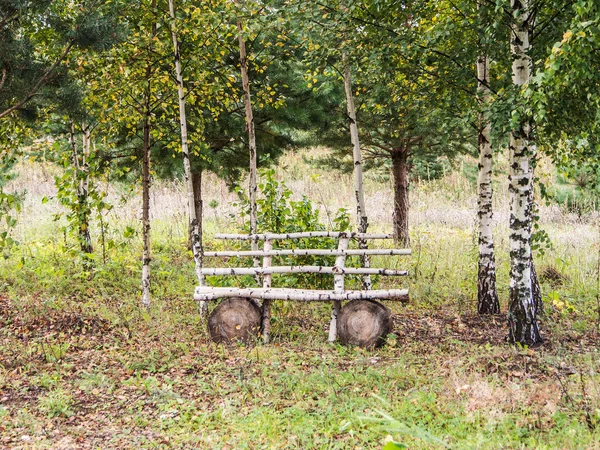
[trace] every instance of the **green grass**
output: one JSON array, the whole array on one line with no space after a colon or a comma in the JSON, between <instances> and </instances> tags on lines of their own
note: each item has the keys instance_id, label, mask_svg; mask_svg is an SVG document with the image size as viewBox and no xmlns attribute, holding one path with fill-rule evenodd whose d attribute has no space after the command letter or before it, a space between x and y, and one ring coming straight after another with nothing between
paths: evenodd
<instances>
[{"instance_id":1,"label":"green grass","mask_svg":"<svg viewBox=\"0 0 600 450\"><path fill-rule=\"evenodd\" d=\"M411 302L407 305L389 304L395 315L395 328L385 347L372 351L326 343L329 305L276 302L273 311L272 345L226 346L212 344L191 296L195 282L191 257L184 245L186 222L163 213L153 224L152 305L150 312L139 309L140 237L124 238L122 232L131 220L113 221L110 237L116 244L107 250L106 264L97 252L93 273L82 273L82 260L55 239L61 225L45 220L40 227L22 224L21 243L0 264L0 448L68 448L361 449L382 449L389 439L413 449L446 448L569 449L600 448L600 381L598 287L598 231L592 223L548 222L546 226L554 246L536 258L547 311L541 322L546 344L535 351L507 346L505 316L482 318L475 315L476 242L472 227L445 225L433 218L413 226L412 258L376 258L372 265L410 269L411 277L398 283L410 286ZM439 182L422 185L416 206L418 214L450 198L447 211L468 200L468 182L457 180L459 195ZM508 264L506 228L497 228L498 286L506 310ZM217 210L209 212L207 247L223 245L209 239L212 232L230 222ZM397 280L379 279L379 287L396 286ZM326 185L313 186L327 197ZM371 180L371 189L383 189ZM275 277L275 286L287 280Z\"/></svg>"}]
</instances>

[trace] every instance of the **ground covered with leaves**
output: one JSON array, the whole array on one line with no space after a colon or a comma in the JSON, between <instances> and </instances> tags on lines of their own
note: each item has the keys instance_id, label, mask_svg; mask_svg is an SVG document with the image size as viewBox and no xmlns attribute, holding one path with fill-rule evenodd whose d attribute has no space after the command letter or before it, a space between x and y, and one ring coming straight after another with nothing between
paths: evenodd
<instances>
[{"instance_id":1,"label":"ground covered with leaves","mask_svg":"<svg viewBox=\"0 0 600 450\"><path fill-rule=\"evenodd\" d=\"M600 232L596 216L575 216L562 208L540 205L542 224L552 244L536 251L535 260L541 281L545 313L540 322L545 344L534 350L514 347L505 342L509 266L507 185L498 187L496 254L499 295L504 313L495 317L476 316L477 233L474 228L475 183L453 172L442 180L421 184L411 192L411 257L373 257L372 266L408 270L411 276L402 279L374 278L376 288L409 287L410 303L403 305L385 302L394 312L394 330L382 348L370 351L326 343L330 305L274 302L271 344L225 346L212 343L191 296L196 281L191 254L186 248L188 226L182 185L160 184L154 189L152 235L152 305L149 312L140 307L141 240L139 233L139 203L114 200L115 209L106 219L106 239L98 241L92 261L82 259L77 243L53 217L61 207L53 196L52 181L35 172L24 187L29 195L13 237L22 244L5 250L0 261L0 448L14 449L167 449L382 449L389 440L412 448L600 449L600 263ZM322 199L322 218L341 207L355 208L341 201L353 198L351 175L337 179L325 172L304 182L302 160L297 156L288 163L295 193ZM208 204L214 201L204 223L206 250L223 250L223 243L210 238L217 231L240 231L228 218L237 216L226 187L209 178L203 189ZM391 204L388 181L367 180L367 207L374 232L385 232L392 218L382 204ZM299 287L296 277L274 276L274 287ZM237 280L219 278L208 282L223 285ZM220 265L228 262L212 260L206 264Z\"/></svg>"},{"instance_id":2,"label":"ground covered with leaves","mask_svg":"<svg viewBox=\"0 0 600 450\"><path fill-rule=\"evenodd\" d=\"M250 448L382 448L390 438L413 448L599 448L600 400L596 333L565 331L559 325L540 350L516 349L506 344L505 318L457 314L449 309L425 311L410 305L395 307L395 330L383 348L373 351L326 344L326 305L275 306L273 345L225 346L211 343L191 301L174 299L156 304L150 313L127 311L122 303L81 303L40 297L12 298L0 298L0 448L117 448Z\"/></svg>"}]
</instances>

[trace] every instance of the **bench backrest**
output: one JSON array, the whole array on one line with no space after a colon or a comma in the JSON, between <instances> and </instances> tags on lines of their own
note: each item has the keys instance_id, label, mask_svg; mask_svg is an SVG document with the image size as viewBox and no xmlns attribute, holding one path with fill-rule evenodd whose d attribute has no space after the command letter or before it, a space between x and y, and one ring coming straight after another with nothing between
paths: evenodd
<instances>
[{"instance_id":1,"label":"bench backrest","mask_svg":"<svg viewBox=\"0 0 600 450\"><path fill-rule=\"evenodd\" d=\"M399 255L411 255L411 249L370 249L366 248L350 249L348 244L352 238L361 241L380 239L393 239L391 234L374 234L347 232L313 231L283 234L267 233L250 235L240 234L215 234L216 239L232 240L263 241L263 250L229 251L212 251L204 252L205 257L255 257L255 267L250 268L244 267L227 268L209 267L202 268L201 273L206 276L225 275L254 275L263 277L263 288L271 288L271 274L298 273L317 273L334 275L334 290L341 293L344 288L344 276L348 274L361 275L367 279L371 275L396 276L408 275L408 271L383 268L362 267L358 268L346 268L346 256ZM304 238L333 238L338 240L337 249L273 249L273 241L280 240L302 239ZM273 265L273 256L336 256L335 266L296 265L288 266ZM370 281L366 284L370 290Z\"/></svg>"}]
</instances>

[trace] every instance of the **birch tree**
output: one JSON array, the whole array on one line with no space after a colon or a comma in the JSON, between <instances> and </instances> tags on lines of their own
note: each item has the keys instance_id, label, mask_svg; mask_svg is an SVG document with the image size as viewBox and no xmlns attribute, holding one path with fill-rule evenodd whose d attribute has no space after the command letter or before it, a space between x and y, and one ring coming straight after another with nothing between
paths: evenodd
<instances>
[{"instance_id":1,"label":"birch tree","mask_svg":"<svg viewBox=\"0 0 600 450\"><path fill-rule=\"evenodd\" d=\"M248 61L244 36L244 29L241 18L238 18L237 23L238 37L240 60L240 70L242 83L244 104L246 130L248 134L249 168L248 194L250 205L250 234L256 234L257 228L257 206L256 202L257 196L257 157L256 142L252 104L251 100L250 85L248 75ZM253 239L252 244L252 250L258 250L258 243ZM260 262L255 259L254 263L256 267Z\"/></svg>"},{"instance_id":2,"label":"birch tree","mask_svg":"<svg viewBox=\"0 0 600 450\"><path fill-rule=\"evenodd\" d=\"M532 284L532 262L531 243L532 213L531 190L533 189L532 166L535 155L535 142L533 138L530 119L521 111L515 111L520 117L511 131L509 144L510 160L509 188L510 196L510 294L508 320L510 341L524 345L533 346L541 343L542 339L539 328ZM528 53L530 49L530 29L533 18L532 10L528 0L510 0L514 19L511 31L511 50L513 57L512 71L514 84L517 89L522 89L530 80L531 59Z\"/></svg>"},{"instance_id":3,"label":"birch tree","mask_svg":"<svg viewBox=\"0 0 600 450\"><path fill-rule=\"evenodd\" d=\"M142 305L147 308L150 308L151 295L150 290L151 285L150 274L151 253L150 244L150 200L151 178L150 169L152 140L151 142L152 112L152 74L153 70L151 54L153 50L152 40L156 34L156 23L154 22L150 25L151 29L150 43L147 48L148 54L148 58L145 71L145 82L146 84L143 95L143 102L141 111L143 124L142 165L142 234L143 244L142 267L141 285L142 289ZM155 7L155 1L151 6Z\"/></svg>"},{"instance_id":4,"label":"birch tree","mask_svg":"<svg viewBox=\"0 0 600 450\"><path fill-rule=\"evenodd\" d=\"M478 305L477 309L479 314L500 314L500 306L496 286L496 275L494 243L492 224L493 215L492 198L492 166L493 156L491 142L491 125L486 108L490 100L489 58L479 41L482 52L477 58L477 95L481 110L478 117L478 147L479 157L477 186L478 192L479 244L479 255L477 285L478 289ZM481 10L481 6L478 2L478 10Z\"/></svg>"},{"instance_id":5,"label":"birch tree","mask_svg":"<svg viewBox=\"0 0 600 450\"><path fill-rule=\"evenodd\" d=\"M368 228L368 220L365 202L363 178L363 165L357 121L352 88L352 80L350 66L345 63L344 72L344 84L349 125L353 150L353 163L354 189L356 202L357 218L357 228L359 233L366 233ZM362 279L364 289L371 289L371 279L369 275L364 275ZM365 255L361 257L361 266L367 268L371 265L368 256ZM367 249L367 241L362 239L358 243L360 249Z\"/></svg>"},{"instance_id":6,"label":"birch tree","mask_svg":"<svg viewBox=\"0 0 600 450\"><path fill-rule=\"evenodd\" d=\"M188 144L188 135L184 84L181 65L181 56L179 50L179 45L177 35L177 23L175 11L174 0L169 0L169 10L171 21L171 34L173 45L175 68L175 73L178 91L179 115L181 138L181 147L187 192L189 224L191 239L191 245L194 258L196 275L201 285L204 283L204 277L201 272L202 266L202 210L198 211L197 205L202 204L201 183L202 178L201 171L193 173L191 168L190 155ZM202 316L207 313L207 304L203 302L200 307Z\"/></svg>"},{"instance_id":7,"label":"birch tree","mask_svg":"<svg viewBox=\"0 0 600 450\"><path fill-rule=\"evenodd\" d=\"M92 242L90 232L89 183L89 163L91 143L91 128L84 121L81 125L82 134L82 148L79 152L76 137L75 122L71 120L69 126L69 130L72 153L72 162L74 170L74 181L76 185L77 192L78 206L76 212L78 216L78 235L81 252L85 255L90 255L93 251ZM89 257L83 256L87 259Z\"/></svg>"}]
</instances>

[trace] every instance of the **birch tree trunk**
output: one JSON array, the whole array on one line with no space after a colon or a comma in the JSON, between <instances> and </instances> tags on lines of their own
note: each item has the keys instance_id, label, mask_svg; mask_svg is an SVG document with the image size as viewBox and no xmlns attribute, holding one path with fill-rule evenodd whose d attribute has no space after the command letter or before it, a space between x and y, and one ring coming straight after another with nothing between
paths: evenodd
<instances>
[{"instance_id":1,"label":"birch tree trunk","mask_svg":"<svg viewBox=\"0 0 600 450\"><path fill-rule=\"evenodd\" d=\"M143 135L143 152L142 175L142 186L143 190L142 201L142 222L143 244L142 269L142 303L144 307L150 308L150 265L151 261L150 248L150 222L149 218L150 198L150 151L151 147L150 136L150 126L149 97L146 100L146 110L144 114Z\"/></svg>"},{"instance_id":2,"label":"birch tree trunk","mask_svg":"<svg viewBox=\"0 0 600 450\"><path fill-rule=\"evenodd\" d=\"M393 149L392 156L392 172L394 187L393 229L396 240L403 246L408 247L410 242L408 223L409 203L408 190L409 186L408 171L408 149L403 147Z\"/></svg>"},{"instance_id":3,"label":"birch tree trunk","mask_svg":"<svg viewBox=\"0 0 600 450\"><path fill-rule=\"evenodd\" d=\"M531 253L532 193L533 185L531 165L535 154L535 145L531 132L531 125L527 118L522 118L520 125L511 131L509 148L510 152L510 167L509 184L511 213L510 222L510 296L508 317L509 337L510 342L533 346L541 343L542 339L537 321L535 302L533 296L531 266ZM513 82L518 89L529 82L531 61L528 55L529 47L529 29L531 17L528 0L511 0L513 15L513 24L511 34L511 51L513 55Z\"/></svg>"},{"instance_id":4,"label":"birch tree trunk","mask_svg":"<svg viewBox=\"0 0 600 450\"><path fill-rule=\"evenodd\" d=\"M77 187L77 212L78 240L85 263L86 268L89 268L90 262L89 256L93 251L89 226L89 200L88 196L89 192L89 182L88 163L90 148L90 130L82 122L82 143L83 150L80 156L75 138L75 124L71 119L70 126L70 138L72 150L72 161L75 171L75 180Z\"/></svg>"},{"instance_id":5,"label":"birch tree trunk","mask_svg":"<svg viewBox=\"0 0 600 450\"><path fill-rule=\"evenodd\" d=\"M479 113L478 136L479 163L478 168L478 202L479 236L478 289L478 314L500 314L500 307L496 287L496 276L494 243L492 225L493 214L492 205L492 153L490 137L491 131L491 125L485 113ZM480 105L486 105L489 100L489 62L487 56L482 55L477 58L477 65L478 85L477 94Z\"/></svg>"},{"instance_id":6,"label":"birch tree trunk","mask_svg":"<svg viewBox=\"0 0 600 450\"><path fill-rule=\"evenodd\" d=\"M255 132L248 75L247 71L248 66L245 43L243 35L243 28L241 20L237 21L240 56L240 67L242 82L245 110L246 126L248 134L249 156L249 191L250 213L250 234L255 234L257 230L257 158ZM258 242L252 239L252 250L258 250ZM259 260L255 258L254 264L257 268L259 265Z\"/></svg>"},{"instance_id":7,"label":"birch tree trunk","mask_svg":"<svg viewBox=\"0 0 600 450\"><path fill-rule=\"evenodd\" d=\"M178 95L180 123L182 156L188 197L188 205L189 227L191 239L191 247L194 258L196 275L201 285L204 283L204 277L201 272L202 266L202 255L201 208L199 217L198 214L197 204L201 204L202 200L201 193L201 172L193 173L191 168L189 147L188 144L188 137L185 96L182 73L180 55L176 31L176 19L174 7L174 0L169 0L169 11L171 19L171 33L173 45L175 62L175 72L178 89ZM203 301L200 305L200 311L201 315L205 315L207 311L207 305Z\"/></svg>"},{"instance_id":8,"label":"birch tree trunk","mask_svg":"<svg viewBox=\"0 0 600 450\"><path fill-rule=\"evenodd\" d=\"M196 216L198 222L197 229L198 227L199 239L200 243L202 252L203 252L203 211L202 188L202 169L194 170L192 167L192 179L194 198L194 205ZM192 249L193 231L190 227L189 236L189 243L188 247L191 251Z\"/></svg>"},{"instance_id":9,"label":"birch tree trunk","mask_svg":"<svg viewBox=\"0 0 600 450\"><path fill-rule=\"evenodd\" d=\"M353 166L355 195L357 207L357 220L359 233L366 233L368 228L368 218L366 212L363 182L363 166L354 101L352 90L352 82L350 66L346 64L344 72L344 83L350 131L353 148ZM370 290L372 286L371 279L369 275L362 276L363 289ZM370 267L370 262L368 256L361 256L361 266L366 268ZM359 248L363 249L367 249L367 241L359 238L358 243Z\"/></svg>"},{"instance_id":10,"label":"birch tree trunk","mask_svg":"<svg viewBox=\"0 0 600 450\"><path fill-rule=\"evenodd\" d=\"M533 252L530 259L531 271L531 276L532 294L535 307L535 311L536 317L544 313L543 304L541 289L538 277L533 258ZM531 171L531 181L532 185L530 191L530 202L532 210L532 216L536 216L536 209L537 207L535 203L534 192L535 168L532 164ZM531 225L533 228L533 219Z\"/></svg>"},{"instance_id":11,"label":"birch tree trunk","mask_svg":"<svg viewBox=\"0 0 600 450\"><path fill-rule=\"evenodd\" d=\"M142 174L142 225L143 245L142 268L142 305L147 308L150 308L150 265L151 261L150 246L150 190L151 186L150 169L151 160L150 156L151 146L151 98L152 88L151 81L152 69L151 65L152 51L151 44L148 53L148 61L145 76L147 85L144 95L143 124L143 151ZM152 36L156 35L156 24L152 24Z\"/></svg>"}]
</instances>

